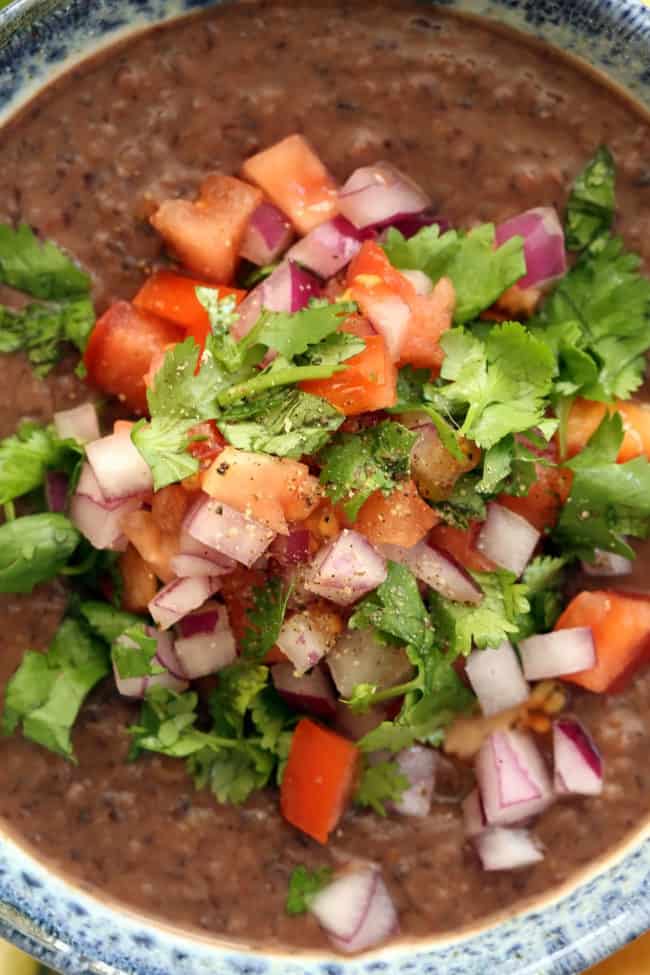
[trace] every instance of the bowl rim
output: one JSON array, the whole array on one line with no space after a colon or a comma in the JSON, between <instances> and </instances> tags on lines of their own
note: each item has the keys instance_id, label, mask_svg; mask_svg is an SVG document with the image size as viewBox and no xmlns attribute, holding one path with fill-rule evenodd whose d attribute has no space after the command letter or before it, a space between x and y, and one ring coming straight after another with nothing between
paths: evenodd
<instances>
[{"instance_id":1,"label":"bowl rim","mask_svg":"<svg viewBox=\"0 0 650 975\"><path fill-rule=\"evenodd\" d=\"M477 975L485 971L486 962L502 958L502 975L574 975L650 928L650 817L613 848L574 874L560 886L516 905L514 911L499 911L453 932L414 940L403 940L349 960L333 953L256 947L216 939L143 914L68 879L18 841L9 830L0 827L0 935L69 975L117 975L129 971L144 975L214 975L225 973L253 972L265 975L306 975L306 970L324 975L365 975L373 971ZM93 0L15 0L0 12L0 37L19 34L36 11L46 18L78 5L93 5ZM646 55L650 45L650 9L639 0L581 0L610 14L617 7L642 23ZM81 36L72 60L78 60L147 25L138 21L104 31L89 44ZM472 12L507 14L523 27L521 3L504 0L467 0L462 7ZM167 10L169 20L209 5L212 0L143 0L146 11ZM71 68L70 60L50 64L45 81L37 76L27 100L46 83ZM97 9L114 6L129 6L129 0L95 0ZM523 0L523 20L527 19L536 0ZM550 26L547 40L556 37L555 25ZM161 23L163 16L156 16L150 23Z\"/></svg>"}]
</instances>

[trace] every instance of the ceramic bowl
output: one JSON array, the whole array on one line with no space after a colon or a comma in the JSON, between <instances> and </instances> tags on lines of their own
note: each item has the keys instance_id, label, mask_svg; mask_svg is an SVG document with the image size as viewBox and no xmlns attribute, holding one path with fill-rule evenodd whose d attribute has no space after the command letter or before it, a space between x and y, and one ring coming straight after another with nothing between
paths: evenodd
<instances>
[{"instance_id":1,"label":"ceramic bowl","mask_svg":"<svg viewBox=\"0 0 650 975\"><path fill-rule=\"evenodd\" d=\"M425 943L396 945L357 959L346 960L328 954L257 953L158 924L86 894L39 863L7 837L0 837L0 935L67 975L382 975L483 975L493 968L501 975L575 975L650 927L650 829L645 829L563 888L507 917ZM208 5L215 0L17 0L0 14L0 123L37 90L73 62L129 33ZM650 9L634 0L450 0L454 7L494 18L545 39L599 67L646 103L650 103Z\"/></svg>"}]
</instances>

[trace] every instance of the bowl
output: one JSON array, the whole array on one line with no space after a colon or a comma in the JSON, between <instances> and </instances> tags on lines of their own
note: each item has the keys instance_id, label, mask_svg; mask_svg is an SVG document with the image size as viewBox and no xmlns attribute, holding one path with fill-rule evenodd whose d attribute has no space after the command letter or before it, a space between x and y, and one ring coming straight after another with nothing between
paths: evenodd
<instances>
[{"instance_id":1,"label":"bowl","mask_svg":"<svg viewBox=\"0 0 650 975\"><path fill-rule=\"evenodd\" d=\"M183 931L87 893L42 864L7 835L0 837L0 935L66 975L392 975L481 975L493 966L502 975L574 975L650 928L650 825L641 826L630 838L559 889L512 912L445 936L410 945L403 942L355 959L344 959L329 953L261 952ZM17 0L0 13L0 123L45 84L81 58L136 30L209 6L212 0ZM447 4L468 13L482 14L550 42L596 66L639 99L650 103L650 9L634 0L449 0Z\"/></svg>"}]
</instances>

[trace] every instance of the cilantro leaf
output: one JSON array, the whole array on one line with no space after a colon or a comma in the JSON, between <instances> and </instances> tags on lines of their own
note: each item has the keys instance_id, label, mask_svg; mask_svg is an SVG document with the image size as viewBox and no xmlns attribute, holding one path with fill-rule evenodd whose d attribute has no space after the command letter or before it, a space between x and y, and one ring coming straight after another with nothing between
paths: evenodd
<instances>
[{"instance_id":1,"label":"cilantro leaf","mask_svg":"<svg viewBox=\"0 0 650 975\"><path fill-rule=\"evenodd\" d=\"M265 787L269 781L275 766L274 756L258 746L242 741L234 748L215 751L209 748L195 754L189 759L188 766L198 789L209 787L221 803L240 804L248 799L253 792Z\"/></svg>"},{"instance_id":2,"label":"cilantro leaf","mask_svg":"<svg viewBox=\"0 0 650 975\"><path fill-rule=\"evenodd\" d=\"M395 488L398 482L408 477L410 469L410 453L417 436L402 425L391 421L384 421L357 434L341 434L319 455L322 463L321 480L330 498L335 502L343 502L346 514L350 519L355 519L360 509L371 494L378 490L388 494Z\"/></svg>"},{"instance_id":3,"label":"cilantro leaf","mask_svg":"<svg viewBox=\"0 0 650 975\"><path fill-rule=\"evenodd\" d=\"M28 651L7 686L2 725L3 733L10 734L22 723L22 734L27 738L74 761L71 739L71 731L82 704L88 693L109 671L108 655L103 645L94 639L79 621L67 618L61 625L47 653Z\"/></svg>"},{"instance_id":4,"label":"cilantro leaf","mask_svg":"<svg viewBox=\"0 0 650 975\"><path fill-rule=\"evenodd\" d=\"M6 225L0 225L0 281L9 286L41 299L62 299L87 294L90 289L90 278L67 255L52 242L40 242L29 226L22 224L16 230Z\"/></svg>"},{"instance_id":5,"label":"cilantro leaf","mask_svg":"<svg viewBox=\"0 0 650 975\"><path fill-rule=\"evenodd\" d=\"M435 426L443 446L451 453L453 457L461 462L465 460L465 456L458 442L457 428L448 411L448 404L443 403L443 411L439 409L440 403L436 388L430 383L431 374L429 370L406 366L399 371L397 387L398 403L386 411L393 414L402 414L412 412L424 412Z\"/></svg>"},{"instance_id":6,"label":"cilantro leaf","mask_svg":"<svg viewBox=\"0 0 650 975\"><path fill-rule=\"evenodd\" d=\"M529 430L525 436L508 435L488 449L483 456L483 476L476 486L476 490L482 494L491 496L501 493L517 496L525 496L537 478L536 464L551 464L534 452L534 446L545 446L545 442L535 443L536 436Z\"/></svg>"},{"instance_id":7,"label":"cilantro leaf","mask_svg":"<svg viewBox=\"0 0 650 975\"><path fill-rule=\"evenodd\" d=\"M312 299L309 306L295 313L275 312L264 309L255 326L241 342L240 347L244 349L250 349L259 344L275 351L283 358L291 360L306 353L309 348L317 345L337 331L345 317L356 310L356 304L349 302L340 302L330 303L324 299Z\"/></svg>"},{"instance_id":8,"label":"cilantro leaf","mask_svg":"<svg viewBox=\"0 0 650 975\"><path fill-rule=\"evenodd\" d=\"M76 298L54 305L29 304L19 312L0 306L0 353L8 354L20 351L25 352L36 375L45 377L59 360L63 343L70 342L83 352L95 322L95 318L92 304L88 298Z\"/></svg>"},{"instance_id":9,"label":"cilantro leaf","mask_svg":"<svg viewBox=\"0 0 650 975\"><path fill-rule=\"evenodd\" d=\"M117 637L112 645L111 652L112 660L119 675L123 679L149 676L164 673L165 669L156 662L157 640L146 633L144 622L138 622L130 626Z\"/></svg>"},{"instance_id":10,"label":"cilantro leaf","mask_svg":"<svg viewBox=\"0 0 650 975\"><path fill-rule=\"evenodd\" d=\"M580 251L587 247L597 238L610 230L613 221L615 206L615 166L613 158L608 148L602 145L575 180L568 203L565 227L567 249L574 251Z\"/></svg>"},{"instance_id":11,"label":"cilantro leaf","mask_svg":"<svg viewBox=\"0 0 650 975\"><path fill-rule=\"evenodd\" d=\"M398 802L405 790L409 788L410 783L396 762L384 761L373 765L366 765L363 771L354 796L354 803L360 806L372 808L379 815L385 818L386 814L385 802Z\"/></svg>"},{"instance_id":12,"label":"cilantro leaf","mask_svg":"<svg viewBox=\"0 0 650 975\"><path fill-rule=\"evenodd\" d=\"M80 538L77 528L62 514L43 513L21 517L0 525L0 592L10 593L31 592L36 585L54 578L63 567L78 545Z\"/></svg>"},{"instance_id":13,"label":"cilantro leaf","mask_svg":"<svg viewBox=\"0 0 650 975\"><path fill-rule=\"evenodd\" d=\"M391 263L399 269L417 269L423 271L435 282L445 275L452 280L456 293L455 324L465 324L488 307L509 287L526 274L522 237L513 237L497 248L495 244L495 233L493 224L484 224L464 234L451 229L441 236L438 226L425 227L407 241L394 227L389 230L383 247Z\"/></svg>"},{"instance_id":14,"label":"cilantro leaf","mask_svg":"<svg viewBox=\"0 0 650 975\"><path fill-rule=\"evenodd\" d=\"M647 537L650 532L650 465L646 457L638 457L621 465L615 462L624 433L620 414L605 416L583 451L565 464L574 474L570 495L562 509L554 537L562 548L592 561L596 548L633 558L635 554L623 536Z\"/></svg>"},{"instance_id":15,"label":"cilantro leaf","mask_svg":"<svg viewBox=\"0 0 650 975\"><path fill-rule=\"evenodd\" d=\"M477 489L478 485L482 480L481 475L475 471L471 471L458 478L450 495L444 501L436 503L434 507L444 522L465 531L472 520L484 521L486 517L486 504L485 499Z\"/></svg>"},{"instance_id":16,"label":"cilantro leaf","mask_svg":"<svg viewBox=\"0 0 650 975\"><path fill-rule=\"evenodd\" d=\"M104 601L87 600L79 603L78 611L91 629L102 639L110 645L129 628L142 622L140 618L134 614L119 610Z\"/></svg>"},{"instance_id":17,"label":"cilantro leaf","mask_svg":"<svg viewBox=\"0 0 650 975\"><path fill-rule=\"evenodd\" d=\"M232 406L223 415L219 422L220 430L233 446L243 449L296 458L317 452L328 442L330 435L338 429L345 417L324 399L295 389L269 390L256 398Z\"/></svg>"},{"instance_id":18,"label":"cilantro leaf","mask_svg":"<svg viewBox=\"0 0 650 975\"><path fill-rule=\"evenodd\" d=\"M192 420L196 422L215 417L215 397L216 393L214 372L209 358L202 362L201 368L197 374L197 366L200 350L194 339L190 337L185 340L172 346L166 353L161 367L156 373L153 385L147 392L149 411L153 418L167 418L177 420Z\"/></svg>"},{"instance_id":19,"label":"cilantro leaf","mask_svg":"<svg viewBox=\"0 0 650 975\"><path fill-rule=\"evenodd\" d=\"M431 633L430 621L414 575L405 567L390 560L387 564L387 578L379 587L361 600L358 604L348 624L351 629L360 629L371 627L377 630L387 639L396 639L407 645L411 644L417 646L423 645L429 641Z\"/></svg>"},{"instance_id":20,"label":"cilantro leaf","mask_svg":"<svg viewBox=\"0 0 650 975\"><path fill-rule=\"evenodd\" d=\"M70 469L79 459L84 451L72 441L62 441L52 429L29 421L22 421L15 434L0 441L0 504L4 504L35 489L43 484L48 469Z\"/></svg>"},{"instance_id":21,"label":"cilantro leaf","mask_svg":"<svg viewBox=\"0 0 650 975\"><path fill-rule=\"evenodd\" d=\"M237 662L219 671L219 685L210 697L210 712L220 733L235 734L238 738L244 735L244 723L247 712L252 708L257 698L268 684L269 670L264 666L255 666L242 662Z\"/></svg>"},{"instance_id":22,"label":"cilantro leaf","mask_svg":"<svg viewBox=\"0 0 650 975\"><path fill-rule=\"evenodd\" d=\"M300 358L301 364L320 365L329 365L334 366L346 361L364 350L366 346L364 339L345 332L335 332L328 335L318 343L310 346Z\"/></svg>"},{"instance_id":23,"label":"cilantro leaf","mask_svg":"<svg viewBox=\"0 0 650 975\"><path fill-rule=\"evenodd\" d=\"M260 736L260 747L280 755L284 748L282 740L288 729L295 724L297 718L275 689L269 684L255 698L250 712L253 725Z\"/></svg>"},{"instance_id":24,"label":"cilantro leaf","mask_svg":"<svg viewBox=\"0 0 650 975\"><path fill-rule=\"evenodd\" d=\"M468 408L460 432L485 448L491 447L508 434L525 431L540 424L543 420L555 367L555 360L545 343L531 334L520 323L508 322L490 329L484 341L461 329L452 329L441 338L445 354L440 376L450 384L438 388L439 393L452 404L462 404Z\"/></svg>"},{"instance_id":25,"label":"cilantro leaf","mask_svg":"<svg viewBox=\"0 0 650 975\"><path fill-rule=\"evenodd\" d=\"M626 251L620 238L603 236L593 243L556 287L529 326L537 338L546 343L558 362L555 390L559 396L581 395L586 398L604 401L628 398L642 383L645 370L645 354L650 346L650 281L639 273L641 261L637 255Z\"/></svg>"},{"instance_id":26,"label":"cilantro leaf","mask_svg":"<svg viewBox=\"0 0 650 975\"><path fill-rule=\"evenodd\" d=\"M286 913L292 916L300 915L308 911L312 898L332 882L333 874L331 868L324 867L311 871L301 864L292 871L289 882L289 888L285 905Z\"/></svg>"},{"instance_id":27,"label":"cilantro leaf","mask_svg":"<svg viewBox=\"0 0 650 975\"><path fill-rule=\"evenodd\" d=\"M529 612L529 604L526 595L526 587L516 582L516 577L511 573L501 570L488 573L470 573L483 591L483 599L478 605L463 604L449 600L434 591L430 591L429 600L434 624L449 653L468 655L475 646L481 649L497 646L512 634L516 633L519 627L519 618Z\"/></svg>"},{"instance_id":28,"label":"cilantro leaf","mask_svg":"<svg viewBox=\"0 0 650 975\"><path fill-rule=\"evenodd\" d=\"M152 471L154 486L156 491L168 485L179 481L196 473L199 469L199 461L187 451L191 441L190 430L194 424L193 420L183 420L165 416L156 416L149 422L141 419L131 430L131 438L134 444Z\"/></svg>"},{"instance_id":29,"label":"cilantro leaf","mask_svg":"<svg viewBox=\"0 0 650 975\"><path fill-rule=\"evenodd\" d=\"M253 606L247 612L247 624L241 641L243 658L258 661L262 660L275 643L283 623L289 598L292 590L290 586L285 586L281 579L272 577L262 586L253 588Z\"/></svg>"},{"instance_id":30,"label":"cilantro leaf","mask_svg":"<svg viewBox=\"0 0 650 975\"><path fill-rule=\"evenodd\" d=\"M521 581L526 589L526 594L530 607L530 612L521 616L518 632L512 638L517 642L532 634L550 631L564 608L563 587L565 579L565 568L570 559L566 556L556 556L542 555L533 559L525 569Z\"/></svg>"}]
</instances>

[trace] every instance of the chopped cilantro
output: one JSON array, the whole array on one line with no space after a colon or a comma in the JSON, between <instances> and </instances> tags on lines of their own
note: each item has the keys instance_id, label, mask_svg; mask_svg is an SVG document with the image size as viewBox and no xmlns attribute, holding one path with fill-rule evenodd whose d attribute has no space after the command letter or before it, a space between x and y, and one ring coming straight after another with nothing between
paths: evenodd
<instances>
[{"instance_id":1,"label":"chopped cilantro","mask_svg":"<svg viewBox=\"0 0 650 975\"><path fill-rule=\"evenodd\" d=\"M0 281L13 288L44 300L64 299L87 294L90 289L90 278L53 242L40 242L29 226L22 224L16 230L6 225L0 225Z\"/></svg>"},{"instance_id":2,"label":"chopped cilantro","mask_svg":"<svg viewBox=\"0 0 650 975\"><path fill-rule=\"evenodd\" d=\"M596 153L576 179L568 202L565 227L567 249L574 251L581 251L603 234L609 232L613 221L615 206L615 167L613 158L608 148L601 146Z\"/></svg>"},{"instance_id":3,"label":"chopped cilantro","mask_svg":"<svg viewBox=\"0 0 650 975\"><path fill-rule=\"evenodd\" d=\"M288 601L291 594L291 586L286 586L280 578L271 577L263 586L255 587L253 591L253 607L247 611L247 625L241 641L243 657L250 660L262 661L276 641L284 620Z\"/></svg>"},{"instance_id":4,"label":"chopped cilantro","mask_svg":"<svg viewBox=\"0 0 650 975\"><path fill-rule=\"evenodd\" d=\"M311 871L303 865L297 867L292 871L289 882L289 888L285 908L288 915L295 916L307 912L311 901L319 892L331 883L333 874L331 868L324 867Z\"/></svg>"},{"instance_id":5,"label":"chopped cilantro","mask_svg":"<svg viewBox=\"0 0 650 975\"><path fill-rule=\"evenodd\" d=\"M350 519L355 519L360 509L371 494L379 489L388 495L400 481L408 477L410 468L410 453L417 436L402 425L391 421L384 421L357 434L340 434L319 456L322 463L321 480L333 502L343 502L346 514Z\"/></svg>"},{"instance_id":6,"label":"chopped cilantro","mask_svg":"<svg viewBox=\"0 0 650 975\"><path fill-rule=\"evenodd\" d=\"M74 442L60 439L52 428L39 425L30 421L22 421L15 434L0 441L0 504L4 504L41 486L45 480L46 472L53 469L73 471L84 451Z\"/></svg>"},{"instance_id":7,"label":"chopped cilantro","mask_svg":"<svg viewBox=\"0 0 650 975\"><path fill-rule=\"evenodd\" d=\"M194 420L181 420L166 416L156 416L149 422L141 420L132 429L131 438L140 453L151 469L155 491L159 490L168 485L179 481L196 473L199 468L199 462L187 451L192 439L190 432L194 424Z\"/></svg>"},{"instance_id":8,"label":"chopped cilantro","mask_svg":"<svg viewBox=\"0 0 650 975\"><path fill-rule=\"evenodd\" d=\"M497 646L510 635L517 632L519 618L529 612L529 604L526 595L526 587L516 581L514 574L501 570L488 573L470 573L483 591L483 600L476 605L464 604L450 600L432 591L429 598L433 621L443 643L451 654L469 654L474 647L481 649Z\"/></svg>"},{"instance_id":9,"label":"chopped cilantro","mask_svg":"<svg viewBox=\"0 0 650 975\"><path fill-rule=\"evenodd\" d=\"M465 324L496 301L505 290L526 274L522 237L513 237L500 247L495 247L495 233L493 224L485 224L465 233L451 230L441 235L438 226L425 227L407 241L394 227L389 230L383 247L391 263L399 269L417 269L423 271L435 282L445 275L452 280L456 293L455 324Z\"/></svg>"},{"instance_id":10,"label":"chopped cilantro","mask_svg":"<svg viewBox=\"0 0 650 975\"><path fill-rule=\"evenodd\" d=\"M60 514L42 513L17 518L0 525L0 592L15 593L31 592L36 585L54 578L65 565L80 541L80 533L68 518Z\"/></svg>"},{"instance_id":11,"label":"chopped cilantro","mask_svg":"<svg viewBox=\"0 0 650 975\"><path fill-rule=\"evenodd\" d=\"M471 471L459 477L455 484L452 492L444 501L436 503L434 507L444 522L465 531L469 526L470 522L474 520L481 521L486 519L486 505L485 498L478 492L477 488L482 479L480 474L475 471Z\"/></svg>"},{"instance_id":12,"label":"chopped cilantro","mask_svg":"<svg viewBox=\"0 0 650 975\"><path fill-rule=\"evenodd\" d=\"M70 342L83 352L95 320L92 304L88 298L78 298L56 304L30 304L19 312L0 306L0 355L22 351L26 354L37 376L45 377L60 359L62 343Z\"/></svg>"},{"instance_id":13,"label":"chopped cilantro","mask_svg":"<svg viewBox=\"0 0 650 975\"><path fill-rule=\"evenodd\" d=\"M111 644L129 628L142 622L140 618L134 614L117 609L108 603L97 600L88 600L78 603L78 612L92 630L107 643Z\"/></svg>"},{"instance_id":14,"label":"chopped cilantro","mask_svg":"<svg viewBox=\"0 0 650 975\"><path fill-rule=\"evenodd\" d=\"M386 816L386 803L399 801L403 793L411 785L397 763L392 761L384 761L372 765L366 764L354 795L354 803L363 807L369 807L382 817Z\"/></svg>"},{"instance_id":15,"label":"chopped cilantro","mask_svg":"<svg viewBox=\"0 0 650 975\"><path fill-rule=\"evenodd\" d=\"M530 611L521 615L518 633L511 638L517 642L531 635L548 631L552 629L563 608L563 587L565 579L565 567L570 559L565 556L540 555L533 559L525 569L521 581L526 589L526 594L530 607Z\"/></svg>"},{"instance_id":16,"label":"chopped cilantro","mask_svg":"<svg viewBox=\"0 0 650 975\"><path fill-rule=\"evenodd\" d=\"M164 673L165 669L156 663L156 656L157 643L155 638L147 635L144 623L138 622L130 626L117 637L113 643L111 653L113 662L120 677L124 679L150 676L156 674Z\"/></svg>"},{"instance_id":17,"label":"chopped cilantro","mask_svg":"<svg viewBox=\"0 0 650 975\"><path fill-rule=\"evenodd\" d=\"M398 404L386 412L397 414L412 412L424 412L435 426L443 446L451 453L453 457L461 462L465 460L465 456L458 442L456 425L449 413L449 404L442 402L437 390L430 382L431 374L429 370L405 366L399 371L397 384Z\"/></svg>"}]
</instances>

